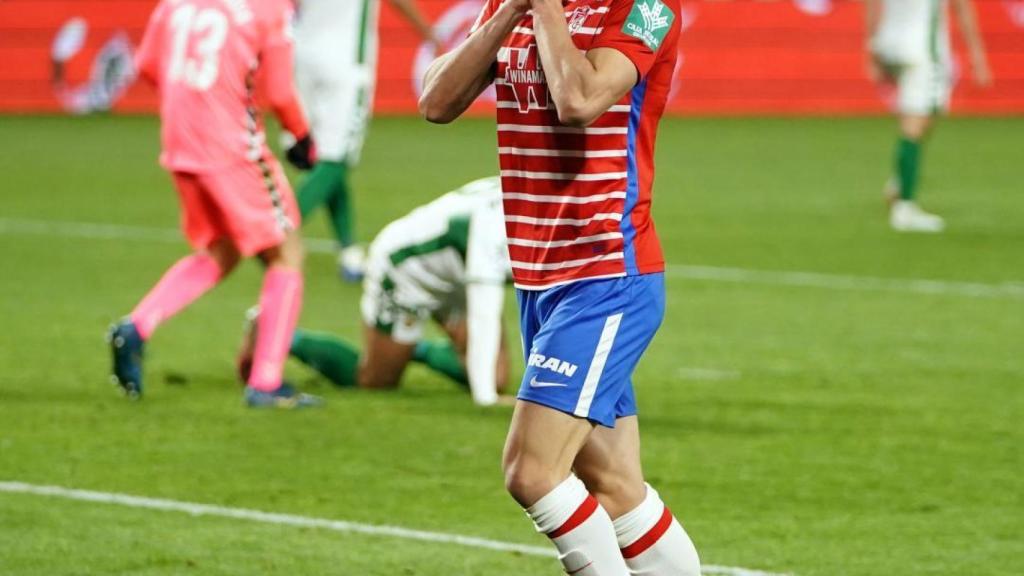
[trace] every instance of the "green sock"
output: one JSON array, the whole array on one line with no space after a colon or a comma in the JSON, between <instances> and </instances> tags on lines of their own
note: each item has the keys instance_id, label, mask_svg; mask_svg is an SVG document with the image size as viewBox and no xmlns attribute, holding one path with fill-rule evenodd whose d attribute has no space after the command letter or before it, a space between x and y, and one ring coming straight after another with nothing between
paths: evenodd
<instances>
[{"instance_id":1,"label":"green sock","mask_svg":"<svg viewBox=\"0 0 1024 576\"><path fill-rule=\"evenodd\" d=\"M349 183L349 173L347 164L342 163L340 175L338 179L336 192L327 199L327 204L336 238L343 248L354 244L353 219L353 213L351 201L351 193Z\"/></svg>"},{"instance_id":2,"label":"green sock","mask_svg":"<svg viewBox=\"0 0 1024 576\"><path fill-rule=\"evenodd\" d=\"M330 335L296 330L290 351L290 355L318 372L333 383L341 387L350 387L357 385L357 375L359 359L359 353L357 349L345 342Z\"/></svg>"},{"instance_id":3,"label":"green sock","mask_svg":"<svg viewBox=\"0 0 1024 576\"><path fill-rule=\"evenodd\" d=\"M457 352L451 343L447 340L439 341L431 341L423 340L416 344L412 360L423 364L435 371L452 379L461 384L468 385L468 377Z\"/></svg>"},{"instance_id":4,"label":"green sock","mask_svg":"<svg viewBox=\"0 0 1024 576\"><path fill-rule=\"evenodd\" d=\"M332 198L344 187L346 170L345 164L340 162L320 161L314 167L304 181L298 195L298 202L301 215L304 221L318 207L329 203Z\"/></svg>"},{"instance_id":5,"label":"green sock","mask_svg":"<svg viewBox=\"0 0 1024 576\"><path fill-rule=\"evenodd\" d=\"M901 200L911 201L915 198L918 181L921 145L919 141L912 140L905 137L901 137L897 146L895 161L895 169L899 186Z\"/></svg>"}]
</instances>

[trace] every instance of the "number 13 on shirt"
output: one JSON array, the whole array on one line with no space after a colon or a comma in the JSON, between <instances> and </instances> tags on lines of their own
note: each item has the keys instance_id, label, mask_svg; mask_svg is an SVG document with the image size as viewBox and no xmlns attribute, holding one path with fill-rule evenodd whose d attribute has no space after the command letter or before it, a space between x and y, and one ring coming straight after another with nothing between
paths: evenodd
<instances>
[{"instance_id":1,"label":"number 13 on shirt","mask_svg":"<svg viewBox=\"0 0 1024 576\"><path fill-rule=\"evenodd\" d=\"M229 22L227 16L219 10L211 8L198 9L194 4L183 4L175 9L171 18L171 25L174 35L172 52L168 78L170 82L181 82L198 91L206 91L215 83L219 74L220 54L227 38Z\"/></svg>"}]
</instances>

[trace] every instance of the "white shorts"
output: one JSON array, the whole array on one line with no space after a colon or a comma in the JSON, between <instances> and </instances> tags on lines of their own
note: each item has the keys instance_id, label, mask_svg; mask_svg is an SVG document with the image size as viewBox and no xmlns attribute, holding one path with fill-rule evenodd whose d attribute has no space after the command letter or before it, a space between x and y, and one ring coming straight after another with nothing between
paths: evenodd
<instances>
[{"instance_id":1,"label":"white shorts","mask_svg":"<svg viewBox=\"0 0 1024 576\"><path fill-rule=\"evenodd\" d=\"M297 54L295 71L298 90L308 115L317 149L318 158L329 161L346 162L352 165L358 163L372 108L374 72L369 65L339 66L338 61L330 62L320 57Z\"/></svg>"},{"instance_id":2,"label":"white shorts","mask_svg":"<svg viewBox=\"0 0 1024 576\"><path fill-rule=\"evenodd\" d=\"M371 245L363 283L363 294L361 298L361 311L364 323L390 336L393 341L402 344L414 344L422 338L425 325L432 319L444 325L456 324L465 318L465 289L460 290L453 294L439 295L430 291L426 287L435 284L428 278L417 277L417 267L393 266L388 252Z\"/></svg>"},{"instance_id":3,"label":"white shorts","mask_svg":"<svg viewBox=\"0 0 1024 576\"><path fill-rule=\"evenodd\" d=\"M928 116L948 110L952 89L952 70L948 63L928 61L895 67L894 68L898 92L897 99L897 110L900 114Z\"/></svg>"}]
</instances>

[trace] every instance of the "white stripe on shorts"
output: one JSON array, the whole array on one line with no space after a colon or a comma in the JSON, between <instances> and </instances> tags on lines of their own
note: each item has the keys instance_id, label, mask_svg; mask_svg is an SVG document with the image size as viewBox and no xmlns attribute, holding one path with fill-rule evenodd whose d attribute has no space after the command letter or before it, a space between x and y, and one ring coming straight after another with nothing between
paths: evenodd
<instances>
[{"instance_id":1,"label":"white stripe on shorts","mask_svg":"<svg viewBox=\"0 0 1024 576\"><path fill-rule=\"evenodd\" d=\"M591 406L607 360L613 345L623 314L619 313L607 318L586 377L574 414L579 417L586 419L589 415Z\"/></svg>"}]
</instances>

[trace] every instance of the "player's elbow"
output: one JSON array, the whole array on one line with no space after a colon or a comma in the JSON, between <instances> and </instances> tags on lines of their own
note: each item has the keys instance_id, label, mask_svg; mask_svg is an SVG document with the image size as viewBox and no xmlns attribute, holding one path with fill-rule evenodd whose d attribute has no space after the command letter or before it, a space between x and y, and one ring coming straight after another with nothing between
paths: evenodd
<instances>
[{"instance_id":1,"label":"player's elbow","mask_svg":"<svg viewBox=\"0 0 1024 576\"><path fill-rule=\"evenodd\" d=\"M421 115L429 122L439 124L447 124L452 122L458 117L459 113L456 107L451 102L446 102L433 91L427 90L420 98L418 104L418 108Z\"/></svg>"},{"instance_id":2,"label":"player's elbow","mask_svg":"<svg viewBox=\"0 0 1024 576\"><path fill-rule=\"evenodd\" d=\"M585 127L591 125L600 116L601 112L595 109L593 105L584 98L580 97L570 98L556 105L559 122L565 126L574 127Z\"/></svg>"},{"instance_id":3,"label":"player's elbow","mask_svg":"<svg viewBox=\"0 0 1024 576\"><path fill-rule=\"evenodd\" d=\"M279 114L297 105L297 99L293 93L285 90L269 89L266 93L267 103L273 111Z\"/></svg>"}]
</instances>

